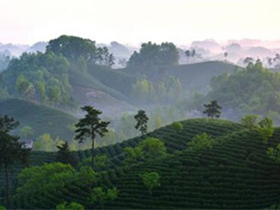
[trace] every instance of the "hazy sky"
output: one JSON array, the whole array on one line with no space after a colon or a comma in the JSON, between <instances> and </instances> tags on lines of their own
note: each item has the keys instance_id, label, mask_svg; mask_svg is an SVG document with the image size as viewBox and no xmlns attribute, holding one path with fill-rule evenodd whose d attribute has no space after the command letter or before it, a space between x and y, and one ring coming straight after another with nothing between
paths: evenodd
<instances>
[{"instance_id":1,"label":"hazy sky","mask_svg":"<svg viewBox=\"0 0 280 210\"><path fill-rule=\"evenodd\" d=\"M187 0L183 1L169 0L122 0L105 0L101 1L95 0L77 0L73 1L65 0L18 0L0 0L0 42L5 43L13 43L32 44L38 41L48 41L57 37L63 34L80 36L85 38L89 38L98 42L108 43L115 40L127 44L136 44L150 40L156 42L171 41L177 44L186 44L194 40L211 39L215 39L219 41L231 39L253 38L254 39L275 40L280 39L280 1L264 0L257 0L253 1L249 0L238 1L228 0L219 1L207 0L203 1L199 0L193 1Z\"/></svg>"}]
</instances>

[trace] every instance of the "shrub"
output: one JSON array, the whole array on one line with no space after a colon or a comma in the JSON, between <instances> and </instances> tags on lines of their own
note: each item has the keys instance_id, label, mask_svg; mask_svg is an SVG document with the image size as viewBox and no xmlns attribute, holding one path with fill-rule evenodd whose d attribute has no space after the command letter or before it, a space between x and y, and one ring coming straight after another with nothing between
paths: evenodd
<instances>
[{"instance_id":1,"label":"shrub","mask_svg":"<svg viewBox=\"0 0 280 210\"><path fill-rule=\"evenodd\" d=\"M179 122L173 122L172 125L175 129L182 130L183 128L183 124Z\"/></svg>"}]
</instances>

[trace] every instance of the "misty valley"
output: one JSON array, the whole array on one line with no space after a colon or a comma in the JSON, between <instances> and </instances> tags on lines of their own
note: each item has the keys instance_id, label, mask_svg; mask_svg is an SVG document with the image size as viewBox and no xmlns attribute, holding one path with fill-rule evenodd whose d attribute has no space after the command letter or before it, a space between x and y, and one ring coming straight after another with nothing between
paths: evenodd
<instances>
[{"instance_id":1,"label":"misty valley","mask_svg":"<svg viewBox=\"0 0 280 210\"><path fill-rule=\"evenodd\" d=\"M188 209L279 209L280 193L280 53L279 42L252 40L233 40L226 43L220 43L213 40L195 41L187 46L178 46L171 42L143 42L140 47L134 47L113 41L108 45L77 36L62 35L47 42L39 42L33 45L0 44L0 209Z\"/></svg>"}]
</instances>

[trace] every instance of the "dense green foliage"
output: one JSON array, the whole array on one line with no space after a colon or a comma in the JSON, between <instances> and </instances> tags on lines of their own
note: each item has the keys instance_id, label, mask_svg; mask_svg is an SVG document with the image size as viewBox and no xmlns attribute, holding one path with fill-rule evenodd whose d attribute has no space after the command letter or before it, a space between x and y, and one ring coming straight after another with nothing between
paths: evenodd
<instances>
[{"instance_id":1,"label":"dense green foliage","mask_svg":"<svg viewBox=\"0 0 280 210\"><path fill-rule=\"evenodd\" d=\"M143 183L147 188L149 192L150 196L152 194L152 190L156 187L159 187L160 185L160 175L156 172L145 172L147 173L140 174L140 176L142 179Z\"/></svg>"},{"instance_id":2,"label":"dense green foliage","mask_svg":"<svg viewBox=\"0 0 280 210\"><path fill-rule=\"evenodd\" d=\"M152 137L148 137L137 145L135 148L129 147L124 148L125 156L124 163L127 164L139 163L141 161L153 160L164 157L167 153L166 148L163 142L160 140L156 138Z\"/></svg>"},{"instance_id":3,"label":"dense green foliage","mask_svg":"<svg viewBox=\"0 0 280 210\"><path fill-rule=\"evenodd\" d=\"M211 138L212 137L206 134L208 133L203 133L199 135L197 135L188 143L189 149L193 150L198 151L205 149L210 149L214 146L212 145L216 142Z\"/></svg>"},{"instance_id":4,"label":"dense green foliage","mask_svg":"<svg viewBox=\"0 0 280 210\"><path fill-rule=\"evenodd\" d=\"M11 135L10 136L10 131L15 128L20 124L12 118L6 115L4 117L0 116L0 155L1 153L0 160L0 169L4 170L5 176L5 203L8 209L11 208L10 203L10 183L9 178L10 170L9 172L10 167L11 167L18 162L19 162L26 165L27 164L30 153L31 150L25 147L25 145L23 142L19 142L19 137Z\"/></svg>"},{"instance_id":5,"label":"dense green foliage","mask_svg":"<svg viewBox=\"0 0 280 210\"><path fill-rule=\"evenodd\" d=\"M130 58L128 62L128 66L139 66L160 65L173 65L178 64L179 57L179 53L175 45L172 43L165 42L160 44L162 45L158 45L154 43L149 42L147 43L143 43L141 46L140 52L139 53L135 51Z\"/></svg>"},{"instance_id":6,"label":"dense green foliage","mask_svg":"<svg viewBox=\"0 0 280 210\"><path fill-rule=\"evenodd\" d=\"M13 97L19 97L30 100L38 101L45 104L67 108L76 108L77 99L72 97L73 88L77 86L81 86L89 88L93 88L107 92L115 97L124 99L125 97L120 93L104 85L98 79L101 76L99 75L97 79L92 76L92 72L103 67L108 70L113 63L113 55L109 53L106 47L100 48L96 47L94 41L77 37L65 35L50 41L48 45L45 53L38 52L36 53L24 53L18 58L13 58L10 62L8 67L1 75L0 100L5 98L9 95Z\"/></svg>"},{"instance_id":7,"label":"dense green foliage","mask_svg":"<svg viewBox=\"0 0 280 210\"><path fill-rule=\"evenodd\" d=\"M165 145L168 153L174 154L178 151L181 151L187 148L187 143L195 136L204 132L210 135L214 138L227 135L242 128L243 127L238 124L226 121L214 120L209 121L206 119L194 119L181 122L184 125L182 130L175 129L172 125L159 129L147 135L156 138L161 139ZM87 184L87 187L79 184L80 182L76 182L65 186L62 191L55 192L55 194L46 192L42 195L36 194L36 197L21 194L13 197L12 202L12 206L18 206L18 208L54 208L56 204L66 201L75 201L85 206L89 205L87 198L92 189ZM117 179L124 177L130 169L121 167L124 159L124 148L129 147L135 147L145 139L137 137L136 138L113 145L96 149L96 155L100 155L107 154L109 163L108 169L113 168L115 169L106 171L100 173L102 185L107 186L111 189L117 183ZM33 152L31 158L31 165L41 165L45 162L51 162L55 161L55 153ZM137 168L141 168L146 164L146 160L143 165L138 163L133 170L137 174L133 175L138 178L140 184L144 194L148 191L144 186L138 174L141 174L147 172L157 171L148 169L144 169L140 172ZM86 150L84 151L78 151L73 153L79 162L91 156L91 150ZM116 201L116 202L120 203L125 192L125 189L120 190L118 185L117 187L120 193ZM165 173L160 173L161 177L168 175ZM156 195L156 190L161 188L156 188L152 195ZM157 162L166 156L163 156L156 161ZM165 180L161 178L161 186L163 186L162 180ZM127 183L120 180L120 183ZM122 185L126 189L130 188ZM131 206L128 202L126 206ZM155 161L149 160L151 163ZM169 160L169 155L166 160ZM119 204L123 206L125 204Z\"/></svg>"},{"instance_id":8,"label":"dense green foliage","mask_svg":"<svg viewBox=\"0 0 280 210\"><path fill-rule=\"evenodd\" d=\"M60 55L56 55L52 52L46 53L23 53L19 59L15 58L11 60L7 69L3 74L3 79L8 89L9 94L15 96L25 98L31 100L35 100L53 105L68 103L70 100L70 96L71 86L69 80L69 72L70 64L66 58Z\"/></svg>"},{"instance_id":9,"label":"dense green foliage","mask_svg":"<svg viewBox=\"0 0 280 210\"><path fill-rule=\"evenodd\" d=\"M257 122L258 116L256 115L247 115L241 119L241 124L243 125L250 130L251 130L255 127L257 126Z\"/></svg>"},{"instance_id":10,"label":"dense green foliage","mask_svg":"<svg viewBox=\"0 0 280 210\"><path fill-rule=\"evenodd\" d=\"M49 41L49 43L47 46L47 52L52 52L58 55L62 55L68 59L69 60L74 62L78 60L81 64L87 62L91 64L93 64L97 63L103 65L111 66L112 65L114 60L113 55L109 53L108 49L106 47L100 48L102 47L97 47L95 46L95 42L88 39L78 38L80 37L62 35L58 38Z\"/></svg>"},{"instance_id":11,"label":"dense green foliage","mask_svg":"<svg viewBox=\"0 0 280 210\"><path fill-rule=\"evenodd\" d=\"M56 158L57 161L65 164L69 164L74 167L77 165L77 162L73 155L70 151L69 145L67 141L66 141L61 145L57 145L58 150Z\"/></svg>"},{"instance_id":12,"label":"dense green foliage","mask_svg":"<svg viewBox=\"0 0 280 210\"><path fill-rule=\"evenodd\" d=\"M59 204L56 206L56 210L84 210L84 208L81 204L74 202L70 202L72 203L67 204L67 202L62 202L64 203Z\"/></svg>"},{"instance_id":13,"label":"dense green foliage","mask_svg":"<svg viewBox=\"0 0 280 210\"><path fill-rule=\"evenodd\" d=\"M212 79L210 83L211 89L210 93L208 95L209 98L214 98L222 102L222 106L227 109L231 109L239 112L239 116L250 113L255 114L266 116L275 115L274 113L279 114L280 110L280 73L276 72L272 72L264 68L260 62L258 62L255 64L250 63L245 70L241 69L236 70L233 74L228 74L228 73L217 76ZM278 117L276 115L275 119Z\"/></svg>"}]
</instances>

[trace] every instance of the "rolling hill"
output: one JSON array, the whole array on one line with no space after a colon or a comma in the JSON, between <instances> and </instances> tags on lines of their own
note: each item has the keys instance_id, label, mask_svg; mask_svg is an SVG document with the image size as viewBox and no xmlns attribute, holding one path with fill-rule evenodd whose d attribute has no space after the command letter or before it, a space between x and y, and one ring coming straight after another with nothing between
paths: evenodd
<instances>
[{"instance_id":1,"label":"rolling hill","mask_svg":"<svg viewBox=\"0 0 280 210\"><path fill-rule=\"evenodd\" d=\"M182 65L172 66L161 66L139 67L130 67L123 69L117 70L127 74L146 77L153 82L160 82L164 77L172 75L180 79L182 85L184 89L189 91L191 89L195 90L199 92L205 92L210 81L211 77L218 75L228 72L233 72L237 66L227 62L215 61L208 61L199 63Z\"/></svg>"},{"instance_id":2,"label":"rolling hill","mask_svg":"<svg viewBox=\"0 0 280 210\"><path fill-rule=\"evenodd\" d=\"M172 125L167 126L148 134L144 138L139 137L116 144L96 149L97 154L107 154L110 159L110 165L107 170L100 172L101 184L108 187L115 186L121 192L115 201L105 203L104 209L160 209L164 208L197 209L264 209L278 202L280 193L279 165L265 155L268 147L279 143L280 129L276 128L273 136L267 145L263 143L258 131L249 131L237 123L221 120L197 119L182 121L183 129L179 129ZM54 208L56 203L61 200L76 201L89 208L94 208L87 202L87 197L91 190L90 186L81 188L79 184L72 183L54 194L48 194L22 197L16 197L12 199L13 207L29 209L38 208L43 209ZM169 153L167 157L157 160L152 160L128 166L121 164L124 157L123 149L129 146L134 147L147 136L160 138L165 144ZM205 132L212 136L218 143L211 148L200 151L189 150L187 144L194 136ZM161 186L154 189L150 196L141 179L139 174L152 171L159 173ZM54 153L37 152L32 154L32 165L39 165L45 162L53 162ZM81 161L90 156L90 150L74 152L77 158ZM94 206L100 208L102 206Z\"/></svg>"},{"instance_id":3,"label":"rolling hill","mask_svg":"<svg viewBox=\"0 0 280 210\"><path fill-rule=\"evenodd\" d=\"M27 101L20 99L8 99L0 102L0 115L7 115L10 117L14 117L15 120L20 122L20 127L16 131L25 126L29 126L33 129L34 133L30 138L33 139L45 133L50 133L53 138L59 137L64 140L71 141L74 135L73 128L72 130L74 124L79 120L73 116L61 111L42 105L32 102Z\"/></svg>"}]
</instances>

